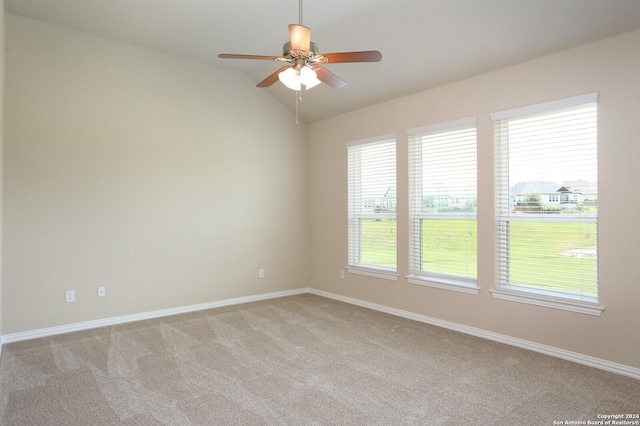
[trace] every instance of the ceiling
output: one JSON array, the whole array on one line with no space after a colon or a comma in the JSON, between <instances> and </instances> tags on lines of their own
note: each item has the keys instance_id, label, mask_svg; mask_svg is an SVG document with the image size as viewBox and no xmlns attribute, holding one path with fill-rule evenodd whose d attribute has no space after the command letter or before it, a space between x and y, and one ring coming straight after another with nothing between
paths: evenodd
<instances>
[{"instance_id":1,"label":"ceiling","mask_svg":"<svg viewBox=\"0 0 640 426\"><path fill-rule=\"evenodd\" d=\"M640 0L305 0L303 7L303 24L312 29L312 39L319 47L320 53L367 50L380 50L383 56L381 63L330 64L325 67L349 83L343 89L332 89L323 84L304 93L299 115L305 122L312 122L363 107L528 60L537 57L640 28ZM80 31L208 63L246 74L255 85L280 67L281 62L219 59L218 53L281 55L283 45L288 39L288 23L298 23L299 0L5 0L6 12ZM278 82L265 90L293 111L295 107L295 93Z\"/></svg>"}]
</instances>

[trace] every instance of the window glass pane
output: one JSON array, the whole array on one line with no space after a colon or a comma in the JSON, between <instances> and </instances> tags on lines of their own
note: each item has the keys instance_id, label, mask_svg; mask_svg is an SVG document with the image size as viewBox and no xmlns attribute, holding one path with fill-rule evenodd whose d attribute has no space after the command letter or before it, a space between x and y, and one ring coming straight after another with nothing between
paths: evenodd
<instances>
[{"instance_id":1,"label":"window glass pane","mask_svg":"<svg viewBox=\"0 0 640 426\"><path fill-rule=\"evenodd\" d=\"M362 265L379 266L390 268L396 268L396 243L397 239L396 232L396 220L390 219L360 219L361 257L360 262Z\"/></svg>"},{"instance_id":2,"label":"window glass pane","mask_svg":"<svg viewBox=\"0 0 640 426\"><path fill-rule=\"evenodd\" d=\"M392 145L387 143L360 147L360 188L363 208L363 212L395 212L396 208L396 181L395 144Z\"/></svg>"},{"instance_id":3,"label":"window glass pane","mask_svg":"<svg viewBox=\"0 0 640 426\"><path fill-rule=\"evenodd\" d=\"M476 253L477 239L476 225L477 221L473 219L454 219L448 220L422 219L422 252L426 255L422 256L422 270L471 278L475 278L477 269Z\"/></svg>"},{"instance_id":4,"label":"window glass pane","mask_svg":"<svg viewBox=\"0 0 640 426\"><path fill-rule=\"evenodd\" d=\"M597 231L595 223L564 222L528 222L511 221L510 226L510 284L532 288L542 288L552 291L573 293L597 298Z\"/></svg>"},{"instance_id":5,"label":"window glass pane","mask_svg":"<svg viewBox=\"0 0 640 426\"><path fill-rule=\"evenodd\" d=\"M573 206L562 206L564 211L577 206L585 197L597 203L597 178L596 155L597 150L596 109L595 104L591 106L551 113L541 116L511 120L508 127L509 149L509 186L517 202L523 202L526 195L531 194L541 205L562 202L574 204ZM555 197L552 202L550 196Z\"/></svg>"}]
</instances>

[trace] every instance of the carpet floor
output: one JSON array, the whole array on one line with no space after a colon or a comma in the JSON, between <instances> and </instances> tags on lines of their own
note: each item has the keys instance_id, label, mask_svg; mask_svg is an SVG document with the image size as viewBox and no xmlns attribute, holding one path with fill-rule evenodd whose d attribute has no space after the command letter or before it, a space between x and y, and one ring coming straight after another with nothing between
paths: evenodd
<instances>
[{"instance_id":1,"label":"carpet floor","mask_svg":"<svg viewBox=\"0 0 640 426\"><path fill-rule=\"evenodd\" d=\"M640 413L640 381L552 357L309 294L305 294L118 325L6 344L0 362L0 421L2 425L382 425L492 425L497 424L548 425L602 420L597 415Z\"/></svg>"}]
</instances>

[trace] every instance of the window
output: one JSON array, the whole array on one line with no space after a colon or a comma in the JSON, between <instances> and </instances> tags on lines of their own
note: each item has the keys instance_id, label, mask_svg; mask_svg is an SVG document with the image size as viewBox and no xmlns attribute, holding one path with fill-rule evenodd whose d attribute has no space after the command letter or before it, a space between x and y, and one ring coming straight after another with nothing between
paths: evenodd
<instances>
[{"instance_id":1,"label":"window","mask_svg":"<svg viewBox=\"0 0 640 426\"><path fill-rule=\"evenodd\" d=\"M409 138L410 248L409 282L477 294L477 226L476 222L477 200L477 143L475 117L407 131Z\"/></svg>"},{"instance_id":2,"label":"window","mask_svg":"<svg viewBox=\"0 0 640 426\"><path fill-rule=\"evenodd\" d=\"M495 143L496 191L495 195L496 221L496 289L492 292L495 297L599 315L602 310L598 305L598 275L597 94L591 94L493 114Z\"/></svg>"},{"instance_id":3,"label":"window","mask_svg":"<svg viewBox=\"0 0 640 426\"><path fill-rule=\"evenodd\" d=\"M381 139L352 142L347 144L348 158L348 270L351 272L391 279L397 279L396 269L397 259L396 251L397 237L396 214L396 139L380 138Z\"/></svg>"}]
</instances>

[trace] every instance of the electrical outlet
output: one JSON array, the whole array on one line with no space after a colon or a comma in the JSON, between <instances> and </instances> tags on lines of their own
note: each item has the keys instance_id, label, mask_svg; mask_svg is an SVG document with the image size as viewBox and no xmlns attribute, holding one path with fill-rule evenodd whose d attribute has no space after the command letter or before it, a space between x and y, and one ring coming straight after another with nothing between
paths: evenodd
<instances>
[{"instance_id":1,"label":"electrical outlet","mask_svg":"<svg viewBox=\"0 0 640 426\"><path fill-rule=\"evenodd\" d=\"M258 273L258 277L260 278L264 278L265 276L265 270L263 269L259 269Z\"/></svg>"},{"instance_id":2,"label":"electrical outlet","mask_svg":"<svg viewBox=\"0 0 640 426\"><path fill-rule=\"evenodd\" d=\"M70 290L66 291L66 303L75 302L75 291L73 290Z\"/></svg>"},{"instance_id":3,"label":"electrical outlet","mask_svg":"<svg viewBox=\"0 0 640 426\"><path fill-rule=\"evenodd\" d=\"M105 287L103 286L101 286L97 288L97 295L99 298L104 297L105 297L106 293Z\"/></svg>"},{"instance_id":4,"label":"electrical outlet","mask_svg":"<svg viewBox=\"0 0 640 426\"><path fill-rule=\"evenodd\" d=\"M340 279L345 279L345 273L344 269L341 269L340 272Z\"/></svg>"}]
</instances>

